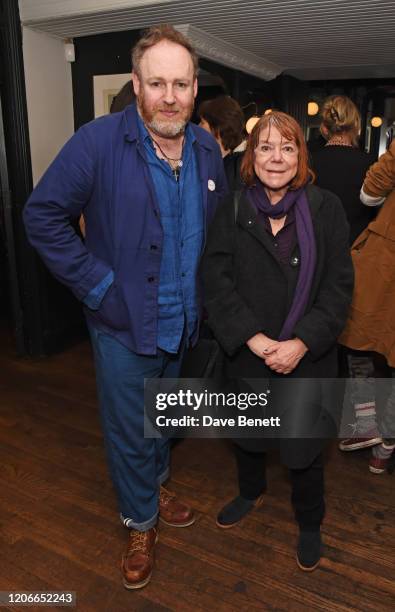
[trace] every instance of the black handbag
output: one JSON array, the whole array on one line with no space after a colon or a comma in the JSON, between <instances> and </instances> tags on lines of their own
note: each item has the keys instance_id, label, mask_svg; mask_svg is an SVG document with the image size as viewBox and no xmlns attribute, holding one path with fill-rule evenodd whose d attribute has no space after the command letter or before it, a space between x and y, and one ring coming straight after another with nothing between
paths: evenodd
<instances>
[{"instance_id":1,"label":"black handbag","mask_svg":"<svg viewBox=\"0 0 395 612\"><path fill-rule=\"evenodd\" d=\"M211 378L215 377L217 372L222 368L222 350L218 343L212 335L206 324L203 324L200 336L197 344L193 347L188 348L185 354L181 368L180 378Z\"/></svg>"}]
</instances>

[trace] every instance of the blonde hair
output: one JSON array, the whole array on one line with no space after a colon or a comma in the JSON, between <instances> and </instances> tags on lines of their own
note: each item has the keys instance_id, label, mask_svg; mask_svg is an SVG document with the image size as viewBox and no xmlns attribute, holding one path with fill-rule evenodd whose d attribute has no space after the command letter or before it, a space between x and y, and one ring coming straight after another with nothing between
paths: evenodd
<instances>
[{"instance_id":1,"label":"blonde hair","mask_svg":"<svg viewBox=\"0 0 395 612\"><path fill-rule=\"evenodd\" d=\"M360 114L356 106L352 100L346 96L338 95L329 96L324 102L321 110L322 124L326 129L330 138L335 135L346 133L351 137L351 142L356 147L358 143L358 139L361 127L361 119ZM323 134L326 138L329 136Z\"/></svg>"}]
</instances>

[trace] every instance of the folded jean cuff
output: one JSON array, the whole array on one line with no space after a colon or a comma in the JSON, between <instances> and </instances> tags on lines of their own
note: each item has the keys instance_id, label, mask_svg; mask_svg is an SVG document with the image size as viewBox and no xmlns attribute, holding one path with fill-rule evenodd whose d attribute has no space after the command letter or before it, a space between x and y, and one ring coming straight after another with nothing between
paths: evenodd
<instances>
[{"instance_id":1,"label":"folded jean cuff","mask_svg":"<svg viewBox=\"0 0 395 612\"><path fill-rule=\"evenodd\" d=\"M139 523L136 522L131 518L124 517L121 513L120 515L121 521L126 528L130 529L134 529L143 532L147 531L156 525L158 518L158 511L151 518L146 521Z\"/></svg>"},{"instance_id":2,"label":"folded jean cuff","mask_svg":"<svg viewBox=\"0 0 395 612\"><path fill-rule=\"evenodd\" d=\"M120 518L123 525L129 529L135 529L139 531L146 531L155 526L157 522L158 518L159 511L157 511L151 518L144 522L138 523L131 518L125 517L121 512ZM168 466L163 473L159 475L157 479L159 486L169 478L170 470Z\"/></svg>"}]
</instances>

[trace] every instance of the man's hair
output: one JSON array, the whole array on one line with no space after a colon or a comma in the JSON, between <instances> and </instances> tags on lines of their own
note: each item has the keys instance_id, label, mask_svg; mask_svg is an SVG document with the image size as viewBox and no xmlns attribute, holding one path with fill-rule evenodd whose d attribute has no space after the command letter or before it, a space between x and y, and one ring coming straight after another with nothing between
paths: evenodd
<instances>
[{"instance_id":1,"label":"man's hair","mask_svg":"<svg viewBox=\"0 0 395 612\"><path fill-rule=\"evenodd\" d=\"M194 72L194 77L197 77L198 69L198 58L197 54L189 40L180 32L171 25L167 24L160 24L160 25L152 27L144 31L141 37L132 50L131 56L133 71L140 77L140 63L143 56L146 51L155 45L164 40L180 45L188 51L192 59Z\"/></svg>"},{"instance_id":2,"label":"man's hair","mask_svg":"<svg viewBox=\"0 0 395 612\"><path fill-rule=\"evenodd\" d=\"M241 108L237 101L229 96L223 95L216 98L202 102L198 110L199 117L207 122L211 130L216 137L221 139L223 146L225 150L233 150L241 143L244 137L244 133L245 119Z\"/></svg>"},{"instance_id":3,"label":"man's hair","mask_svg":"<svg viewBox=\"0 0 395 612\"><path fill-rule=\"evenodd\" d=\"M308 152L302 129L296 120L291 116L283 112L274 110L260 118L250 134L247 144L247 147L241 165L241 176L244 182L249 186L253 185L256 180L256 176L254 168L255 154L255 150L258 144L261 131L267 128L276 127L282 136L290 141L294 140L298 149L298 168L297 173L290 185L290 189L296 189L303 186L310 180L314 180L314 174L309 167L308 162Z\"/></svg>"}]
</instances>

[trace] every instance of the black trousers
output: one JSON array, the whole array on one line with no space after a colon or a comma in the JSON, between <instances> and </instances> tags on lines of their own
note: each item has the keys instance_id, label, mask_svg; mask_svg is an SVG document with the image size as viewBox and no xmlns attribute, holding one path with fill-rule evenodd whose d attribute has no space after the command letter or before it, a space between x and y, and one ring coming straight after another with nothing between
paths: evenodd
<instances>
[{"instance_id":1,"label":"black trousers","mask_svg":"<svg viewBox=\"0 0 395 612\"><path fill-rule=\"evenodd\" d=\"M325 513L323 459L320 453L306 469L289 469L292 489L291 500L294 510L296 520L301 530L317 530L321 524ZM257 499L266 489L266 453L247 451L234 444L237 465L240 494L244 499Z\"/></svg>"}]
</instances>

